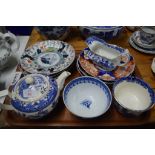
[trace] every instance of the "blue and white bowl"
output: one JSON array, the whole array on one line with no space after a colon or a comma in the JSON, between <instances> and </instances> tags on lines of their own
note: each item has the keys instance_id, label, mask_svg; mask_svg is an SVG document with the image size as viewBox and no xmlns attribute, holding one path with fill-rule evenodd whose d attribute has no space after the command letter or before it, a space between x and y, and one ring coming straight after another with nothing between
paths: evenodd
<instances>
[{"instance_id":1,"label":"blue and white bowl","mask_svg":"<svg viewBox=\"0 0 155 155\"><path fill-rule=\"evenodd\" d=\"M83 76L75 79L68 83L68 85L64 88L63 95L63 100L66 107L70 112L79 117L86 118L94 118L99 116L105 113L110 107L112 100L112 96L110 91L107 85L99 79L87 76Z\"/></svg>"},{"instance_id":2,"label":"blue and white bowl","mask_svg":"<svg viewBox=\"0 0 155 155\"><path fill-rule=\"evenodd\" d=\"M68 26L37 26L36 29L43 35L48 39L55 39L62 40L66 39L69 33L70 29L70 27Z\"/></svg>"},{"instance_id":3,"label":"blue and white bowl","mask_svg":"<svg viewBox=\"0 0 155 155\"><path fill-rule=\"evenodd\" d=\"M103 39L107 40L111 39L115 37L118 37L122 31L124 27L122 26L80 26L79 28L83 36L87 38L87 37L92 36L96 36Z\"/></svg>"},{"instance_id":4,"label":"blue and white bowl","mask_svg":"<svg viewBox=\"0 0 155 155\"><path fill-rule=\"evenodd\" d=\"M134 77L124 77L126 78L122 78L114 83L113 88L113 95L115 99L115 104L118 110L119 111L125 115L131 116L130 115L134 116L138 116L151 109L154 105L155 99L155 95L153 89L146 83L142 80L138 78Z\"/></svg>"}]
</instances>

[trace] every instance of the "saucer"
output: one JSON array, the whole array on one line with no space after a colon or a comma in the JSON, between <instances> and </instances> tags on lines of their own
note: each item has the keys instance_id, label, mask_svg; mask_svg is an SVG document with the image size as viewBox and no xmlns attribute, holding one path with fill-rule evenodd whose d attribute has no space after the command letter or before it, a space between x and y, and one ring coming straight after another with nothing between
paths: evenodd
<instances>
[{"instance_id":1,"label":"saucer","mask_svg":"<svg viewBox=\"0 0 155 155\"><path fill-rule=\"evenodd\" d=\"M155 44L149 44L142 42L141 38L140 37L140 31L137 31L132 34L132 38L135 44L136 44L142 48L146 49L150 49L155 50Z\"/></svg>"},{"instance_id":2,"label":"saucer","mask_svg":"<svg viewBox=\"0 0 155 155\"><path fill-rule=\"evenodd\" d=\"M37 43L27 49L26 50L22 55L20 63L22 68L26 71L30 73L36 73L49 75L53 75L58 73L68 68L73 62L75 58L75 51L71 45L62 41L52 40L47 40L49 41L45 41Z\"/></svg>"},{"instance_id":3,"label":"saucer","mask_svg":"<svg viewBox=\"0 0 155 155\"><path fill-rule=\"evenodd\" d=\"M78 60L81 67L87 74L91 76L96 77L106 82L110 82L115 81L118 79L123 78L121 77L126 77L132 74L135 68L135 63L134 59L130 54L130 61L124 66L120 66L115 69L115 70L110 71L106 71L98 67L89 59L85 59L84 54L84 52L82 51L79 56Z\"/></svg>"},{"instance_id":4,"label":"saucer","mask_svg":"<svg viewBox=\"0 0 155 155\"><path fill-rule=\"evenodd\" d=\"M147 54L155 54L155 48L154 50L150 49L145 49L140 47L134 43L132 36L130 36L129 40L129 44L134 48L140 52Z\"/></svg>"}]
</instances>

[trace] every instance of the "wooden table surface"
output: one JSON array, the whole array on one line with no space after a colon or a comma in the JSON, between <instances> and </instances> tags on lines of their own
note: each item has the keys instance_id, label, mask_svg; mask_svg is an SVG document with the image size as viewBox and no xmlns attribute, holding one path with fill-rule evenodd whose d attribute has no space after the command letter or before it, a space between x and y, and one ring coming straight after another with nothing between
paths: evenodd
<instances>
[{"instance_id":1,"label":"wooden table surface","mask_svg":"<svg viewBox=\"0 0 155 155\"><path fill-rule=\"evenodd\" d=\"M94 119L85 119L79 118L71 114L65 107L62 100L61 96L58 104L54 110L49 115L42 119L38 120L30 120L23 118L19 116L13 112L10 112L2 111L0 115L3 115L3 118L5 122L7 122L8 126L13 127L11 126L34 127L57 127L55 128L67 127L115 127L113 128L120 126L135 126L152 124L155 125L155 107L151 109L151 111L144 115L140 117L132 118L128 118L124 116L123 116L115 109L114 105L112 105L109 111L105 114L98 118ZM128 48L130 52L134 57L136 62L136 67L135 74L141 78L149 84L154 90L155 88L155 76L152 72L151 70L151 66L152 60L154 56L152 55L148 55L137 51L129 45L128 40L128 39L132 33L132 32L126 29L125 29L121 35L117 38L114 39L110 41L109 42L120 46L124 48ZM79 30L75 27L72 27L70 34L66 40L65 41L72 45L74 47L77 57L80 52L80 51L86 47L84 40L80 34ZM28 42L27 47L30 46L39 41L45 40L46 39L42 36L34 29L32 33ZM75 66L73 65L72 71L72 75L66 80L66 84L67 83L72 79L80 75L77 71Z\"/></svg>"}]
</instances>

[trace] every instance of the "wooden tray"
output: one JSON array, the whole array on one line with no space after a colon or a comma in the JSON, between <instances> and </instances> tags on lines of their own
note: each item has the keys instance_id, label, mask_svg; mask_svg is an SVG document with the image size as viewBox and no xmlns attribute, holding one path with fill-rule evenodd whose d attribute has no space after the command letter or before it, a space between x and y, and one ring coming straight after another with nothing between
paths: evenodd
<instances>
[{"instance_id":1,"label":"wooden tray","mask_svg":"<svg viewBox=\"0 0 155 155\"><path fill-rule=\"evenodd\" d=\"M151 109L151 111L140 117L133 118L125 117L116 110L113 104L107 113L103 115L98 118L92 119L83 119L75 116L70 113L65 107L62 100L62 97L60 97L58 104L54 110L49 115L42 119L36 120L31 120L20 117L16 114L13 112L8 112L4 111L2 112L4 116L5 120L10 127L44 127L42 128L51 127L57 128L70 127L80 128L95 127L114 127L135 126L151 124L155 124L155 108ZM152 55L148 55L142 54L136 51L132 48L130 46L128 43L128 39L131 34L131 32L127 30L125 30L123 34L118 38L111 41L111 43L114 43L128 49L134 57L136 61L136 64L135 75L143 79L151 85L151 87L155 88L154 79L155 81L154 76L151 71L149 67L151 63L153 57ZM86 47L86 45L78 30L74 27L71 32L70 35L66 41L67 42L71 44L75 49L76 51L77 56L81 50ZM35 43L35 42L43 40L43 37L35 30L33 30L32 34L28 43L28 47L29 46ZM66 83L67 83L72 79L81 75L77 72L75 64L72 67L72 75L67 79ZM147 71L147 74L143 73Z\"/></svg>"}]
</instances>

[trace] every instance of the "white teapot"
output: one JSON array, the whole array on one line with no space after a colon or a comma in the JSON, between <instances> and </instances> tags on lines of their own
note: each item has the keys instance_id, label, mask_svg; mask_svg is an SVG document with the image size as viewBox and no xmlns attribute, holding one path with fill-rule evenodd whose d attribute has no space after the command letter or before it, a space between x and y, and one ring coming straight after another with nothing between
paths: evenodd
<instances>
[{"instance_id":1,"label":"white teapot","mask_svg":"<svg viewBox=\"0 0 155 155\"><path fill-rule=\"evenodd\" d=\"M2 69L6 67L8 60L8 59L11 55L12 53L17 51L18 50L20 45L19 41L14 34L10 33L11 32L5 33L4 34L0 32L0 69Z\"/></svg>"},{"instance_id":2,"label":"white teapot","mask_svg":"<svg viewBox=\"0 0 155 155\"><path fill-rule=\"evenodd\" d=\"M0 97L2 97L8 95L11 99L11 100L10 104L0 104L0 107L5 110L12 110L21 115L27 118L33 119L37 119L42 117L46 115L52 111L56 105L61 91L64 85L65 80L70 74L70 72L64 71L56 80L48 76L43 75L39 74L30 74L20 79L13 87L12 92L10 92L7 90L0 91Z\"/></svg>"}]
</instances>

